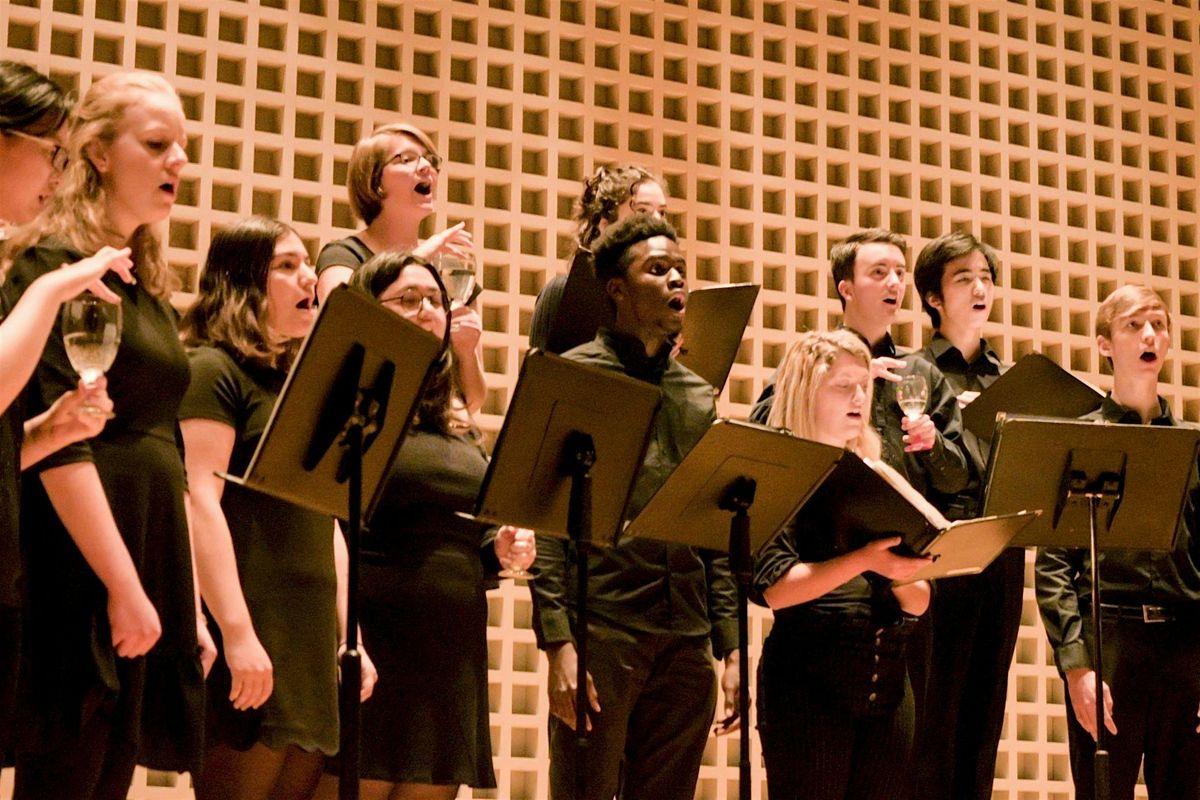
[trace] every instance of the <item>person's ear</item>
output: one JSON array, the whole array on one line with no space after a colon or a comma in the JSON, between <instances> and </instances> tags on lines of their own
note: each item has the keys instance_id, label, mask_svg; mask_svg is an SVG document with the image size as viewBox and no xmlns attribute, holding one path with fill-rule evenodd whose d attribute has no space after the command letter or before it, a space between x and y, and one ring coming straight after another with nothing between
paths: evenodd
<instances>
[{"instance_id":1,"label":"person's ear","mask_svg":"<svg viewBox=\"0 0 1200 800\"><path fill-rule=\"evenodd\" d=\"M926 303L935 310L942 311L942 299L937 293L930 292L925 296Z\"/></svg>"},{"instance_id":2,"label":"person's ear","mask_svg":"<svg viewBox=\"0 0 1200 800\"><path fill-rule=\"evenodd\" d=\"M836 288L843 301L848 302L853 298L853 285L852 281L844 279L839 281Z\"/></svg>"},{"instance_id":3,"label":"person's ear","mask_svg":"<svg viewBox=\"0 0 1200 800\"><path fill-rule=\"evenodd\" d=\"M605 285L606 292L611 300L618 302L624 299L627 295L627 287L624 279L619 277L609 278Z\"/></svg>"},{"instance_id":4,"label":"person's ear","mask_svg":"<svg viewBox=\"0 0 1200 800\"><path fill-rule=\"evenodd\" d=\"M1110 339L1102 335L1097 335L1096 340L1098 351L1102 357L1111 359L1113 354L1113 347Z\"/></svg>"},{"instance_id":5,"label":"person's ear","mask_svg":"<svg viewBox=\"0 0 1200 800\"><path fill-rule=\"evenodd\" d=\"M99 142L92 142L86 146L84 151L85 155L99 174L104 175L108 172L110 163L109 154L109 145Z\"/></svg>"}]
</instances>

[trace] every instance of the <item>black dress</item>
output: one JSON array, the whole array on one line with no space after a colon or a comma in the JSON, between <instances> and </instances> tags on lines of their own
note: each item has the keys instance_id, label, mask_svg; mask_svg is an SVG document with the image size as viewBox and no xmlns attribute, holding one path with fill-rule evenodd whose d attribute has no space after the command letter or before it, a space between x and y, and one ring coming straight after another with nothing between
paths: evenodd
<instances>
[{"instance_id":1,"label":"black dress","mask_svg":"<svg viewBox=\"0 0 1200 800\"><path fill-rule=\"evenodd\" d=\"M399 782L469 785L488 788L496 786L491 759L487 673L485 573L499 566L483 547L483 528L454 515L456 511L470 511L486 469L486 458L477 444L464 436L440 434L413 428L405 439L388 480L384 496L363 538L361 581L363 643L378 669L379 681L373 696L363 705L362 778Z\"/></svg>"},{"instance_id":2,"label":"black dress","mask_svg":"<svg viewBox=\"0 0 1200 800\"><path fill-rule=\"evenodd\" d=\"M207 729L209 740L245 750L258 742L276 750L291 745L332 755L338 748L336 579L333 548L333 522L330 517L228 482L224 487L221 506L229 526L241 585L256 634L272 661L274 689L266 703L258 709L237 711L228 699L231 677L223 658L218 659L208 679ZM225 423L236 431L229 467L231 475L244 473L267 423L286 374L238 360L225 350L202 346L189 354L193 380L178 412L181 420L199 418ZM219 634L216 624L209 624L215 639Z\"/></svg>"},{"instance_id":3,"label":"black dress","mask_svg":"<svg viewBox=\"0 0 1200 800\"><path fill-rule=\"evenodd\" d=\"M0 413L0 753L5 752L12 730L12 712L15 695L19 656L21 600L19 585L20 577L19 527L20 479L20 454L23 437L23 405L19 397ZM6 319L11 310L6 299L8 286L0 286L0 324Z\"/></svg>"},{"instance_id":4,"label":"black dress","mask_svg":"<svg viewBox=\"0 0 1200 800\"><path fill-rule=\"evenodd\" d=\"M24 475L21 523L27 595L15 748L19 753L69 752L83 727L102 709L120 720L111 737L115 748L156 769L196 772L202 757L203 678L197 641L195 602L176 413L189 379L188 361L178 340L174 310L141 286L107 276L105 284L122 298L123 331L120 349L107 377L116 415L96 438L66 447L43 460ZM58 518L38 477L40 471L76 462L94 462L118 528L162 626L162 636L146 657L118 659L112 646L106 592ZM38 414L77 382L57 327L51 334L26 396L28 414ZM38 276L85 256L52 239L16 255L8 277L14 300Z\"/></svg>"}]
</instances>

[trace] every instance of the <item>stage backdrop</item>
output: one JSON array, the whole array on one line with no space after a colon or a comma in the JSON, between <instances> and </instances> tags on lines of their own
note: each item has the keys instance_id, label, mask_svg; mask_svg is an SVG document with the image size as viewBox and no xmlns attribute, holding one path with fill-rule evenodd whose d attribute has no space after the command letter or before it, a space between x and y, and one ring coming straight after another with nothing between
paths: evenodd
<instances>
[{"instance_id":1,"label":"stage backdrop","mask_svg":"<svg viewBox=\"0 0 1200 800\"><path fill-rule=\"evenodd\" d=\"M741 417L799 330L836 326L840 313L825 263L829 245L860 226L886 226L908 236L912 254L935 234L968 228L998 249L1003 265L989 334L1006 361L1039 349L1103 387L1108 383L1092 340L1094 309L1108 291L1130 280L1150 284L1167 300L1176 324L1162 391L1185 418L1200 418L1200 290L1197 286L1196 214L1198 21L1195 0L961 0L776 1L406 0L10 0L0 5L2 56L30 63L77 90L116 68L162 71L179 90L189 122L191 160L169 228L169 258L191 288L212 231L240 214L266 213L296 225L311 249L356 227L342 188L351 144L378 124L405 117L431 133L446 159L437 213L424 231L465 220L478 242L489 395L481 423L494 435L515 382L534 298L571 249L570 215L583 177L601 162L636 161L665 176L670 185L672 218L688 246L692 285L753 280L764 288L721 403L721 413ZM493 736L500 788L486 797L547 797L545 663L534 648L527 591L507 586L491 597L490 657ZM993 796L1007 800L1060 800L1071 795L1061 691L1028 589ZM735 796L736 739L709 743L697 796L718 800ZM929 334L911 290L896 333L901 346L919 347ZM137 797L186 797L185 788L139 788ZM769 627L769 614L754 615L754 653Z\"/></svg>"}]
</instances>

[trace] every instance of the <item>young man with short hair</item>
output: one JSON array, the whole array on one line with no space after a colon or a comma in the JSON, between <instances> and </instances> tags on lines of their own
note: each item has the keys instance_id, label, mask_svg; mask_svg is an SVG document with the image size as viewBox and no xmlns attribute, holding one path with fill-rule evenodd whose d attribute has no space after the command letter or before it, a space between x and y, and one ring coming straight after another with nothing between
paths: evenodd
<instances>
[{"instance_id":1,"label":"young man with short hair","mask_svg":"<svg viewBox=\"0 0 1200 800\"><path fill-rule=\"evenodd\" d=\"M1197 538L1197 503L1200 499L1200 483L1193 465L1187 501L1171 552L1105 551L1101 565L1105 682L1105 719L1112 799L1131 800L1144 755L1146 783L1151 800L1200 798L1200 542ZM1067 689L1068 742L1077 797L1088 798L1094 794L1095 710L1096 686L1091 635L1091 562L1087 549L1040 548L1036 557L1035 580L1038 603L1055 659ZM1114 291L1099 307L1096 319L1097 348L1112 366L1113 386L1100 409L1084 417L1098 422L1179 426L1166 400L1158 394L1158 379L1170 347L1170 315L1164 302L1149 288L1129 284Z\"/></svg>"}]
</instances>

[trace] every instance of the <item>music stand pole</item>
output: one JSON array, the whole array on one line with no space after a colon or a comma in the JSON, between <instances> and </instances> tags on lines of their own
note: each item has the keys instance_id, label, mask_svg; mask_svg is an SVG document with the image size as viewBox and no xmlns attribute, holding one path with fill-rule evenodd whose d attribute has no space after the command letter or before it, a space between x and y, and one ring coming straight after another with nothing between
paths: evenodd
<instances>
[{"instance_id":1,"label":"music stand pole","mask_svg":"<svg viewBox=\"0 0 1200 800\"><path fill-rule=\"evenodd\" d=\"M748 636L748 596L753 574L753 563L750 542L750 519L748 511L755 498L757 483L753 478L739 476L727 488L718 505L719 510L732 512L729 533L729 549L731 568L737 585L737 605L739 673L738 709L742 722L739 738L739 800L751 800L750 763L750 710Z\"/></svg>"},{"instance_id":2,"label":"music stand pole","mask_svg":"<svg viewBox=\"0 0 1200 800\"><path fill-rule=\"evenodd\" d=\"M1096 738L1094 757L1094 800L1109 800L1110 793L1109 774L1109 754L1105 746L1106 735L1104 710L1105 706L1105 695L1102 650L1103 646L1101 588L1098 553L1099 547L1097 518L1101 501L1109 498L1102 491L1085 493L1089 508L1092 599L1092 629L1094 641L1094 655L1096 679L1095 702Z\"/></svg>"},{"instance_id":3,"label":"music stand pole","mask_svg":"<svg viewBox=\"0 0 1200 800\"><path fill-rule=\"evenodd\" d=\"M361 691L361 654L358 648L358 608L359 556L361 533L362 451L364 422L359 408L348 422L344 437L347 453L349 512L347 538L348 562L347 585L346 646L339 660L341 675L339 687L340 738L339 749L339 800L358 800L359 790L361 735L361 709L359 699Z\"/></svg>"},{"instance_id":4,"label":"music stand pole","mask_svg":"<svg viewBox=\"0 0 1200 800\"><path fill-rule=\"evenodd\" d=\"M562 471L571 480L567 522L570 539L575 546L577 589L576 651L577 657L576 720L576 800L585 800L587 784L588 718L590 707L587 689L588 591L588 559L591 541L591 469L596 460L595 445L590 435L576 431L569 435L563 447Z\"/></svg>"}]
</instances>

